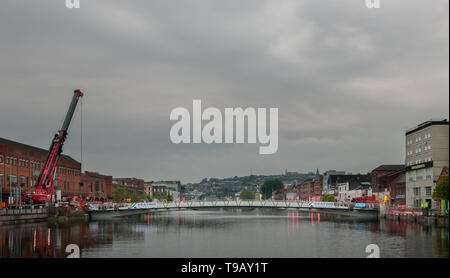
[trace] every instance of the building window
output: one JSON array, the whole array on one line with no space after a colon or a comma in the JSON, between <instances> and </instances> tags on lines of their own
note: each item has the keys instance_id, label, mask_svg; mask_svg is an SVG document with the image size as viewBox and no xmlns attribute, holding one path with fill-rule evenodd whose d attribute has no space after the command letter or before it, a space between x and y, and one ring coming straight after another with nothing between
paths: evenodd
<instances>
[{"instance_id":1,"label":"building window","mask_svg":"<svg viewBox=\"0 0 450 278\"><path fill-rule=\"evenodd\" d=\"M4 156L0 155L0 164L3 164L3 157Z\"/></svg>"},{"instance_id":2,"label":"building window","mask_svg":"<svg viewBox=\"0 0 450 278\"><path fill-rule=\"evenodd\" d=\"M431 168L427 168L426 171L426 179L431 179L432 177L432 169Z\"/></svg>"},{"instance_id":3,"label":"building window","mask_svg":"<svg viewBox=\"0 0 450 278\"><path fill-rule=\"evenodd\" d=\"M4 186L3 185L3 176L4 175L0 174L0 187ZM1 197L1 196L0 195L0 197Z\"/></svg>"},{"instance_id":4,"label":"building window","mask_svg":"<svg viewBox=\"0 0 450 278\"><path fill-rule=\"evenodd\" d=\"M423 169L420 169L416 171L416 180L420 180L419 181L423 179L423 171L424 173Z\"/></svg>"},{"instance_id":5,"label":"building window","mask_svg":"<svg viewBox=\"0 0 450 278\"><path fill-rule=\"evenodd\" d=\"M7 181L8 185L15 186L17 186L17 176L13 175L8 175L7 177Z\"/></svg>"},{"instance_id":6,"label":"building window","mask_svg":"<svg viewBox=\"0 0 450 278\"><path fill-rule=\"evenodd\" d=\"M420 194L420 187L415 187L414 190L414 196L419 196Z\"/></svg>"},{"instance_id":7,"label":"building window","mask_svg":"<svg viewBox=\"0 0 450 278\"><path fill-rule=\"evenodd\" d=\"M407 139L407 145L411 145L413 142L412 138L410 135Z\"/></svg>"},{"instance_id":8,"label":"building window","mask_svg":"<svg viewBox=\"0 0 450 278\"><path fill-rule=\"evenodd\" d=\"M407 177L408 181L414 181L415 179L415 171L410 171L412 172L407 172Z\"/></svg>"},{"instance_id":9,"label":"building window","mask_svg":"<svg viewBox=\"0 0 450 278\"><path fill-rule=\"evenodd\" d=\"M414 202L414 206L416 207L420 207L421 205L421 199L416 200Z\"/></svg>"},{"instance_id":10,"label":"building window","mask_svg":"<svg viewBox=\"0 0 450 278\"><path fill-rule=\"evenodd\" d=\"M26 184L26 178L24 176L20 176L20 186L25 186Z\"/></svg>"},{"instance_id":11,"label":"building window","mask_svg":"<svg viewBox=\"0 0 450 278\"><path fill-rule=\"evenodd\" d=\"M431 196L432 192L432 187L431 186L427 186L426 188L425 186L425 192L426 196Z\"/></svg>"}]
</instances>

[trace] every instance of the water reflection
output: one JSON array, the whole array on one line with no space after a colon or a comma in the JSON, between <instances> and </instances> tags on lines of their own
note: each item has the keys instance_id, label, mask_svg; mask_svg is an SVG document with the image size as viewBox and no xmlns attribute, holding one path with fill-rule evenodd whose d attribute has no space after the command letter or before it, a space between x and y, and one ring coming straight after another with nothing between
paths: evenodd
<instances>
[{"instance_id":1,"label":"water reflection","mask_svg":"<svg viewBox=\"0 0 450 278\"><path fill-rule=\"evenodd\" d=\"M448 257L449 239L449 229L423 226L415 223L409 223L386 220L380 221L351 221L335 216L321 213L290 210L262 209L256 210L236 209L212 211L176 211L145 214L118 220L66 223L44 223L26 224L0 227L0 254L2 258L60 258L69 255L64 251L68 244L77 244L80 248L82 257L261 257L364 257L365 245L372 243L380 244L382 257Z\"/></svg>"}]
</instances>

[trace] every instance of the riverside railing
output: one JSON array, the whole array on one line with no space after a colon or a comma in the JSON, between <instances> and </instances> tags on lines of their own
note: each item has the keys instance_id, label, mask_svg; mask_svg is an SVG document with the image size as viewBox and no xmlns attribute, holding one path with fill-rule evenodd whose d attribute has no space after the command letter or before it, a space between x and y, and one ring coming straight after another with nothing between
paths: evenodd
<instances>
[{"instance_id":1,"label":"riverside railing","mask_svg":"<svg viewBox=\"0 0 450 278\"><path fill-rule=\"evenodd\" d=\"M36 214L47 214L48 212L48 208L44 208L40 206L17 206L17 207L10 208L12 207L5 209L0 209L0 216L17 215Z\"/></svg>"}]
</instances>

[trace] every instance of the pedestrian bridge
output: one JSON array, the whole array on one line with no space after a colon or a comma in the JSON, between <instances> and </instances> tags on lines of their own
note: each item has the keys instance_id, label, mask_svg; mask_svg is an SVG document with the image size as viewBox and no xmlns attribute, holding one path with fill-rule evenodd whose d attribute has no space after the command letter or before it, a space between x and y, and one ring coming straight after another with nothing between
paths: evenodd
<instances>
[{"instance_id":1,"label":"pedestrian bridge","mask_svg":"<svg viewBox=\"0 0 450 278\"><path fill-rule=\"evenodd\" d=\"M349 204L329 202L310 201L286 200L277 201L277 200L252 200L246 201L242 200L232 201L197 201L175 202L150 202L123 204L119 207L108 207L100 205L90 205L89 210L90 219L94 220L109 219L114 218L148 213L153 212L173 210L186 210L230 208L260 208L289 209L328 213L353 217L378 218L378 207L371 204L357 204L351 207Z\"/></svg>"}]
</instances>

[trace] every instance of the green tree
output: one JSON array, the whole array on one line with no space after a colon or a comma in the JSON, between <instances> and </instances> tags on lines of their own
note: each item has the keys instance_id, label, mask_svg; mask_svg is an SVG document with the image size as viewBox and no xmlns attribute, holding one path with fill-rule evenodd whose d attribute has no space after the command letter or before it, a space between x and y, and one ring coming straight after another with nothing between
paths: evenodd
<instances>
[{"instance_id":1,"label":"green tree","mask_svg":"<svg viewBox=\"0 0 450 278\"><path fill-rule=\"evenodd\" d=\"M253 194L252 192L247 190L243 190L240 194L240 199L245 200L254 200L255 198L254 192Z\"/></svg>"},{"instance_id":2,"label":"green tree","mask_svg":"<svg viewBox=\"0 0 450 278\"><path fill-rule=\"evenodd\" d=\"M144 200L148 202L152 202L153 200L153 198L149 195L145 195Z\"/></svg>"},{"instance_id":3,"label":"green tree","mask_svg":"<svg viewBox=\"0 0 450 278\"><path fill-rule=\"evenodd\" d=\"M432 197L436 200L449 200L449 177L447 176L448 177L444 177L436 186L433 193Z\"/></svg>"},{"instance_id":4,"label":"green tree","mask_svg":"<svg viewBox=\"0 0 450 278\"><path fill-rule=\"evenodd\" d=\"M162 194L158 196L158 200L161 201L169 201L167 202L173 201L173 197L170 193L169 191L167 194Z\"/></svg>"},{"instance_id":5,"label":"green tree","mask_svg":"<svg viewBox=\"0 0 450 278\"><path fill-rule=\"evenodd\" d=\"M263 197L263 199L267 199L271 197L273 192L280 189L283 189L284 187L283 183L279 180L277 179L275 180L269 180L265 181L263 185L261 190Z\"/></svg>"},{"instance_id":6,"label":"green tree","mask_svg":"<svg viewBox=\"0 0 450 278\"><path fill-rule=\"evenodd\" d=\"M322 197L322 201L327 202L334 202L336 201L334 195L328 194L329 195L325 195Z\"/></svg>"},{"instance_id":7,"label":"green tree","mask_svg":"<svg viewBox=\"0 0 450 278\"><path fill-rule=\"evenodd\" d=\"M120 188L115 188L112 192L113 199L115 202L119 202L125 198L124 190Z\"/></svg>"},{"instance_id":8,"label":"green tree","mask_svg":"<svg viewBox=\"0 0 450 278\"><path fill-rule=\"evenodd\" d=\"M173 200L173 196L169 193L171 192L168 192L166 198L168 202L174 201Z\"/></svg>"}]
</instances>

